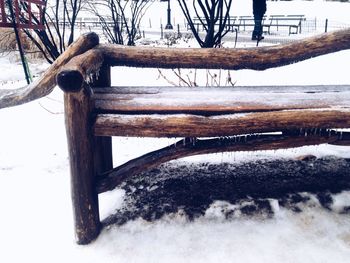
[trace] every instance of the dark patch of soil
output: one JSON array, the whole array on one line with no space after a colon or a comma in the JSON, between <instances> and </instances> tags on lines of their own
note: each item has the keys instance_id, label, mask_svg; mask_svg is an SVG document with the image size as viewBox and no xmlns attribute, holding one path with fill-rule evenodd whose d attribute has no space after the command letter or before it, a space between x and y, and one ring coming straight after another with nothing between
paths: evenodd
<instances>
[{"instance_id":1,"label":"dark patch of soil","mask_svg":"<svg viewBox=\"0 0 350 263\"><path fill-rule=\"evenodd\" d=\"M299 160L263 160L238 164L230 163L212 164L208 163L194 164L179 162L173 162L162 165L154 169L135 176L122 185L126 193L123 207L113 215L104 220L103 225L116 224L120 225L126 222L140 217L151 222L158 219L167 214L175 213L180 210L184 211L190 220L203 215L210 205L217 200L226 201L232 204L240 203L244 200L250 200L249 204L240 206L240 214L248 216L253 216L258 213L262 213L269 217L273 215L273 210L268 199L277 199L280 206L285 207L295 212L301 212L300 203L308 202L310 198L298 193L303 192L308 192L316 195L321 205L327 209L331 209L332 201L331 193L337 193L346 189L350 189L350 160L333 157L311 158ZM344 213L349 213L350 208L344 208ZM228 211L227 218L232 212Z\"/></svg>"}]
</instances>

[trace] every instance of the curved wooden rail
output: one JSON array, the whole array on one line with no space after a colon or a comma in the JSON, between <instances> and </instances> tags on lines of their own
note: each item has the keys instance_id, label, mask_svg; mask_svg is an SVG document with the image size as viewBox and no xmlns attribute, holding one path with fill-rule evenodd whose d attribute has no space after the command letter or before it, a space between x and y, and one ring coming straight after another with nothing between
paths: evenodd
<instances>
[{"instance_id":1,"label":"curved wooden rail","mask_svg":"<svg viewBox=\"0 0 350 263\"><path fill-rule=\"evenodd\" d=\"M67 91L72 88L71 85L66 85L63 83L76 83L82 85L83 80L88 79L94 68L98 71L96 66L105 63L111 66L120 66L166 68L194 68L217 69L230 69L235 70L244 69L263 70L293 63L314 57L346 49L350 49L350 29L346 29L323 34L287 44L267 47L247 48L229 49L231 48L209 49L179 48L131 47L107 44L108 45L98 45L89 52L83 54L77 57L66 65L57 76L57 80L61 88ZM89 61L91 68L87 70L86 65L85 61Z\"/></svg>"},{"instance_id":2,"label":"curved wooden rail","mask_svg":"<svg viewBox=\"0 0 350 263\"><path fill-rule=\"evenodd\" d=\"M300 130L296 130L277 135L258 135L240 136L206 139L186 138L172 145L166 147L146 154L130 161L100 176L97 182L97 192L101 193L112 190L126 180L134 175L151 169L161 164L172 160L190 156L220 152L247 151L268 150L293 148L308 145L316 145L324 143L339 145L350 145L350 133L343 132L343 133L330 130L326 130L315 132L315 130L303 130L300 134Z\"/></svg>"},{"instance_id":3,"label":"curved wooden rail","mask_svg":"<svg viewBox=\"0 0 350 263\"><path fill-rule=\"evenodd\" d=\"M3 108L14 106L22 104L38 99L47 95L53 90L56 85L56 76L61 69L61 67L74 57L87 51L95 46L99 44L99 38L97 34L93 33L89 33L81 36L72 44L68 48L46 71L41 77L32 83L24 87L18 89L12 90L0 90L0 109Z\"/></svg>"},{"instance_id":4,"label":"curved wooden rail","mask_svg":"<svg viewBox=\"0 0 350 263\"><path fill-rule=\"evenodd\" d=\"M262 70L294 63L314 57L350 48L350 29L323 34L298 41L280 45L264 47L246 48L204 48L200 49L196 48L160 48L148 47L144 48L107 45L100 45L95 48L101 50L105 56L106 62L112 66L130 66L145 67L168 68L192 68L215 69L227 69L238 70L243 69Z\"/></svg>"}]
</instances>

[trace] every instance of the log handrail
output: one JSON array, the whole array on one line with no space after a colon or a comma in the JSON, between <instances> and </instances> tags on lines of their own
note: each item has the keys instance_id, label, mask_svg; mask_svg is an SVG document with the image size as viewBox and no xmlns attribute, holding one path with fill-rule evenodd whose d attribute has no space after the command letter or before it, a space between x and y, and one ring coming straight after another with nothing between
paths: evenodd
<instances>
[{"instance_id":1,"label":"log handrail","mask_svg":"<svg viewBox=\"0 0 350 263\"><path fill-rule=\"evenodd\" d=\"M113 66L130 66L145 67L168 68L192 68L215 69L225 69L238 70L243 69L262 70L290 64L318 56L346 49L350 49L350 29L346 29L323 34L297 41L285 44L273 46L249 48L204 48L200 49L196 48L164 48L148 47L142 48L111 45L100 45L95 48L104 52L106 62Z\"/></svg>"},{"instance_id":2,"label":"log handrail","mask_svg":"<svg viewBox=\"0 0 350 263\"><path fill-rule=\"evenodd\" d=\"M111 44L101 44L92 49L92 50L76 57L76 58L65 65L57 76L57 81L61 89L68 91L72 85L64 85L64 83L80 83L80 88L84 80L88 79L93 70L87 70L85 61L90 61L90 65L98 72L98 68L94 65L101 65L105 63L111 66L120 66L162 68L193 68L216 69L228 69L237 70L241 69L264 70L270 68L291 64L318 56L343 50L350 49L350 29L345 29L322 34L294 42L276 46L249 48L222 48L218 49L178 48L136 47L123 46Z\"/></svg>"},{"instance_id":3,"label":"log handrail","mask_svg":"<svg viewBox=\"0 0 350 263\"><path fill-rule=\"evenodd\" d=\"M87 33L79 37L75 42L70 45L67 49L46 71L43 75L32 83L24 87L12 90L0 90L0 109L3 108L10 107L23 104L40 98L50 94L56 85L56 76L61 69L61 67L74 57L85 52L90 49L99 44L99 36L95 33Z\"/></svg>"}]
</instances>

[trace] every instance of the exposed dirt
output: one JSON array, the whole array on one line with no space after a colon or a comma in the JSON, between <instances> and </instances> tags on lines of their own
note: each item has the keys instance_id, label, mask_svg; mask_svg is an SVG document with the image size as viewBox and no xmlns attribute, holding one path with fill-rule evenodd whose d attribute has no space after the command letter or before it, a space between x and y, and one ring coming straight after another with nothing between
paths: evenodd
<instances>
[{"instance_id":1,"label":"exposed dirt","mask_svg":"<svg viewBox=\"0 0 350 263\"><path fill-rule=\"evenodd\" d=\"M123 207L113 215L104 220L104 225L116 224L121 225L128 221L139 217L151 221L156 220L167 214L183 211L190 220L194 219L204 214L211 204L218 200L239 206L239 215L253 216L258 213L270 218L274 213L270 198L277 200L279 205L295 212L301 212L300 203L308 202L310 197L299 193L306 192L315 194L320 204L326 209L330 209L333 202L331 193L336 193L346 189L350 189L350 159L341 159L334 157L326 157L324 158L301 158L297 160L262 160L240 164L228 163L215 164L207 163L193 164L181 162L173 162L164 164L157 168L134 177L123 184L122 188L126 190L126 194ZM226 209L225 216L230 219L236 213L235 209ZM345 207L343 212L348 213L350 207Z\"/></svg>"}]
</instances>

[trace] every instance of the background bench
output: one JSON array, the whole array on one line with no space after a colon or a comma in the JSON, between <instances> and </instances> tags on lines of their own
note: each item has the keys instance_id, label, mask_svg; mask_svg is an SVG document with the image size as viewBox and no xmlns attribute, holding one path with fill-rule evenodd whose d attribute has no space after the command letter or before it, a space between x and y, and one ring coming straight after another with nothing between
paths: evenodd
<instances>
[{"instance_id":1,"label":"background bench","mask_svg":"<svg viewBox=\"0 0 350 263\"><path fill-rule=\"evenodd\" d=\"M301 33L302 28L301 30L302 21L305 21L306 19L304 15L270 15L269 20L270 22L268 26L267 26L269 35L271 32L271 27L273 28L275 27L277 31L278 31L280 27L287 27L288 29L289 35L292 34L296 34Z\"/></svg>"},{"instance_id":2,"label":"background bench","mask_svg":"<svg viewBox=\"0 0 350 263\"><path fill-rule=\"evenodd\" d=\"M305 21L306 19L304 15L271 15L269 16L264 16L262 20L262 26L267 29L265 31L269 34L271 34L271 28L277 31L281 28L287 28L289 34L296 34L301 33L301 29L302 21ZM234 30L241 31L246 31L253 30L255 24L253 16L230 16L226 24L226 28L233 32ZM192 20L195 27L197 31L202 30L207 27L205 17L194 17ZM189 24L187 24L187 30L191 30Z\"/></svg>"}]
</instances>

